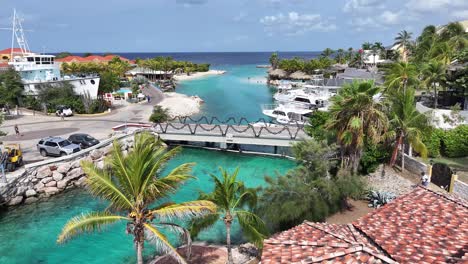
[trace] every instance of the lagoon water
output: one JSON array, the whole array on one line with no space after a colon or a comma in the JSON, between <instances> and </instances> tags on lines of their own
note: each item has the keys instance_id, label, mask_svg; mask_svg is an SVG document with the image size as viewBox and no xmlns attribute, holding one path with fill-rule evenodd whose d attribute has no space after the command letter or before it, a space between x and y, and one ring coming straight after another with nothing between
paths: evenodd
<instances>
[{"instance_id":1,"label":"lagoon water","mask_svg":"<svg viewBox=\"0 0 468 264\"><path fill-rule=\"evenodd\" d=\"M47 201L0 212L0 263L33 263L135 263L135 256L131 237L125 234L125 224L114 224L101 233L83 235L63 245L57 245L55 241L61 229L67 220L79 213L105 209L106 203L91 196L83 190L74 190L53 197ZM199 115L216 116L220 118L237 117L244 117L252 121L263 117L260 105L271 103L272 90L262 83L258 83L265 75L265 69L256 68L255 64L266 64L269 54L255 54L249 53L245 55L204 55L196 54L181 59L212 63L214 69L225 69L227 74L220 76L211 76L206 78L184 82L178 87L177 92L193 95L199 95L205 102ZM171 198L177 202L196 199L199 190L210 191L213 185L208 175L212 173L217 173L219 165L231 171L237 167L241 168L239 176L250 188L264 185L264 175L275 177L294 167L294 162L284 159L193 149L184 149L181 154L169 162L166 171L180 164L188 162L196 162L193 172L197 179L189 181ZM224 229L221 223L213 228L203 232L198 239L221 244L225 241ZM236 224L232 233L234 242L243 241L239 228ZM154 253L154 248L147 243L145 251L147 257ZM175 242L175 238L171 236L171 241Z\"/></svg>"}]
</instances>

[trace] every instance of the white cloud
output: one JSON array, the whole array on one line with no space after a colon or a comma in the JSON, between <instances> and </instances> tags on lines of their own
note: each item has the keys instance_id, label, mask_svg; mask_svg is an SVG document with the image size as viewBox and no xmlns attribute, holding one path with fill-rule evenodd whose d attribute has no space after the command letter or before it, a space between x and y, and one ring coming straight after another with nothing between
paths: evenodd
<instances>
[{"instance_id":1,"label":"white cloud","mask_svg":"<svg viewBox=\"0 0 468 264\"><path fill-rule=\"evenodd\" d=\"M343 10L345 12L355 12L359 13L366 12L377 9L381 9L385 7L384 2L385 1L379 0L346 0Z\"/></svg>"},{"instance_id":2,"label":"white cloud","mask_svg":"<svg viewBox=\"0 0 468 264\"><path fill-rule=\"evenodd\" d=\"M279 13L279 14L270 16L266 16L260 19L260 23L264 25L266 31L271 35L278 33L291 36L296 35L301 35L313 31L319 31L326 32L336 30L336 24L332 23L327 20L322 18L320 14L300 14L296 12L290 12L287 14Z\"/></svg>"},{"instance_id":3,"label":"white cloud","mask_svg":"<svg viewBox=\"0 0 468 264\"><path fill-rule=\"evenodd\" d=\"M386 25L393 25L398 24L401 22L402 14L401 12L393 12L386 10L388 11L384 11L380 16L382 23Z\"/></svg>"},{"instance_id":4,"label":"white cloud","mask_svg":"<svg viewBox=\"0 0 468 264\"><path fill-rule=\"evenodd\" d=\"M456 18L454 19L464 20L468 19L468 9L464 10L458 10L454 11L451 13L451 17Z\"/></svg>"},{"instance_id":5,"label":"white cloud","mask_svg":"<svg viewBox=\"0 0 468 264\"><path fill-rule=\"evenodd\" d=\"M440 9L458 8L466 6L468 6L468 1L464 0L410 0L406 5L406 7L410 10L418 12L435 12L440 11Z\"/></svg>"}]
</instances>

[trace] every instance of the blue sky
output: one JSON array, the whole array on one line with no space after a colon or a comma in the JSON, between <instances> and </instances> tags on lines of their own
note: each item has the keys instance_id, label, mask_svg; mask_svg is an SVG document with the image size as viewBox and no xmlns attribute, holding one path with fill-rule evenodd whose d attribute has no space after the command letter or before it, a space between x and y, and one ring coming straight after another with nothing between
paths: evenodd
<instances>
[{"instance_id":1,"label":"blue sky","mask_svg":"<svg viewBox=\"0 0 468 264\"><path fill-rule=\"evenodd\" d=\"M71 1L67 0L0 0L0 27L7 27L14 7L25 18L24 27L34 31L26 33L31 48L36 51L56 52L61 51L84 52L131 51L140 52L225 51L311 51L322 50L327 47L336 48L358 47L365 41L380 41L387 45L391 44L396 33L404 29L419 34L422 28L428 24L438 25L457 20L468 19L468 0L269 0L92 0ZM0 48L9 47L10 35L7 31L0 31Z\"/></svg>"}]
</instances>

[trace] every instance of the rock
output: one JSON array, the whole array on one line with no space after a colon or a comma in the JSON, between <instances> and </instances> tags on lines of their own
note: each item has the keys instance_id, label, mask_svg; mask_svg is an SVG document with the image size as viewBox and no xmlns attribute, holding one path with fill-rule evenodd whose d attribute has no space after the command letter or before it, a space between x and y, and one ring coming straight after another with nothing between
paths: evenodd
<instances>
[{"instance_id":1,"label":"rock","mask_svg":"<svg viewBox=\"0 0 468 264\"><path fill-rule=\"evenodd\" d=\"M77 160L71 163L71 169L77 168L80 167L80 160Z\"/></svg>"},{"instance_id":2,"label":"rock","mask_svg":"<svg viewBox=\"0 0 468 264\"><path fill-rule=\"evenodd\" d=\"M45 189L44 187L44 192L48 195L50 195L55 194L59 192L59 189L56 187L46 187Z\"/></svg>"},{"instance_id":3,"label":"rock","mask_svg":"<svg viewBox=\"0 0 468 264\"><path fill-rule=\"evenodd\" d=\"M95 164L97 168L102 169L104 168L104 161L102 160L97 162L95 163L97 164Z\"/></svg>"},{"instance_id":4,"label":"rock","mask_svg":"<svg viewBox=\"0 0 468 264\"><path fill-rule=\"evenodd\" d=\"M38 199L37 197L29 197L23 202L26 204L30 204L35 202L39 200Z\"/></svg>"},{"instance_id":5,"label":"rock","mask_svg":"<svg viewBox=\"0 0 468 264\"><path fill-rule=\"evenodd\" d=\"M238 249L240 253L253 257L257 257L259 252L258 251L257 247L250 243L245 243L247 244L241 244Z\"/></svg>"},{"instance_id":6,"label":"rock","mask_svg":"<svg viewBox=\"0 0 468 264\"><path fill-rule=\"evenodd\" d=\"M113 149L113 145L111 144L106 146L101 149L102 150L104 155L105 155L109 154L112 150Z\"/></svg>"},{"instance_id":7,"label":"rock","mask_svg":"<svg viewBox=\"0 0 468 264\"><path fill-rule=\"evenodd\" d=\"M48 177L43 179L40 181L44 184L46 184L50 182L51 181L53 181L53 178L52 177Z\"/></svg>"},{"instance_id":8,"label":"rock","mask_svg":"<svg viewBox=\"0 0 468 264\"><path fill-rule=\"evenodd\" d=\"M80 168L76 168L74 169L73 169L69 172L68 173L65 178L70 179L68 180L73 180L78 178L82 176L83 174L84 176L84 173L82 169Z\"/></svg>"},{"instance_id":9,"label":"rock","mask_svg":"<svg viewBox=\"0 0 468 264\"><path fill-rule=\"evenodd\" d=\"M38 192L42 192L44 187L46 186L41 182L37 183L34 187L34 189Z\"/></svg>"},{"instance_id":10,"label":"rock","mask_svg":"<svg viewBox=\"0 0 468 264\"><path fill-rule=\"evenodd\" d=\"M65 174L71 169L72 165L68 164L62 164L58 166L57 171L58 172L62 174Z\"/></svg>"},{"instance_id":11,"label":"rock","mask_svg":"<svg viewBox=\"0 0 468 264\"><path fill-rule=\"evenodd\" d=\"M16 196L8 202L8 205L11 206L17 205L21 203L23 200L23 196Z\"/></svg>"},{"instance_id":12,"label":"rock","mask_svg":"<svg viewBox=\"0 0 468 264\"><path fill-rule=\"evenodd\" d=\"M86 185L86 177L81 177L79 180L74 183L75 185L76 186L81 187Z\"/></svg>"},{"instance_id":13,"label":"rock","mask_svg":"<svg viewBox=\"0 0 468 264\"><path fill-rule=\"evenodd\" d=\"M27 190L25 194L27 198L28 197L31 197L36 195L38 193L34 190L32 189L28 189L30 190Z\"/></svg>"},{"instance_id":14,"label":"rock","mask_svg":"<svg viewBox=\"0 0 468 264\"><path fill-rule=\"evenodd\" d=\"M96 149L92 151L91 150L90 157L93 159L91 160L96 160L100 158L104 155L103 151L99 150L100 149Z\"/></svg>"},{"instance_id":15,"label":"rock","mask_svg":"<svg viewBox=\"0 0 468 264\"><path fill-rule=\"evenodd\" d=\"M48 166L44 166L46 167L42 167L38 169L36 177L40 179L47 178L45 177L50 177L52 176L52 172Z\"/></svg>"},{"instance_id":16,"label":"rock","mask_svg":"<svg viewBox=\"0 0 468 264\"><path fill-rule=\"evenodd\" d=\"M54 171L52 177L55 181L59 181L62 180L64 176L63 175L63 174L57 171Z\"/></svg>"},{"instance_id":17,"label":"rock","mask_svg":"<svg viewBox=\"0 0 468 264\"><path fill-rule=\"evenodd\" d=\"M53 187L57 186L57 182L55 181L51 181L46 184L44 185L47 187Z\"/></svg>"},{"instance_id":18,"label":"rock","mask_svg":"<svg viewBox=\"0 0 468 264\"><path fill-rule=\"evenodd\" d=\"M23 196L24 192L25 193L27 189L27 187L23 186L21 186L17 188L16 193L17 196Z\"/></svg>"},{"instance_id":19,"label":"rock","mask_svg":"<svg viewBox=\"0 0 468 264\"><path fill-rule=\"evenodd\" d=\"M34 178L30 181L35 184L38 182L40 181L38 180L40 179Z\"/></svg>"},{"instance_id":20,"label":"rock","mask_svg":"<svg viewBox=\"0 0 468 264\"><path fill-rule=\"evenodd\" d=\"M63 189L68 185L69 181L69 179L64 179L62 180L57 182L57 188L62 189Z\"/></svg>"}]
</instances>

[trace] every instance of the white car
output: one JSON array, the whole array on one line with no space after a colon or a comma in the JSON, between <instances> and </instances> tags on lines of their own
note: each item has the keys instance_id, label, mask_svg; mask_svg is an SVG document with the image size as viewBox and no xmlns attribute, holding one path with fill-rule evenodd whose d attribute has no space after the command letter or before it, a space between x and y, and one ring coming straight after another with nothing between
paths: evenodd
<instances>
[{"instance_id":1,"label":"white car","mask_svg":"<svg viewBox=\"0 0 468 264\"><path fill-rule=\"evenodd\" d=\"M60 117L63 112L64 116L73 116L73 112L70 107L61 105L57 107L56 115Z\"/></svg>"}]
</instances>

